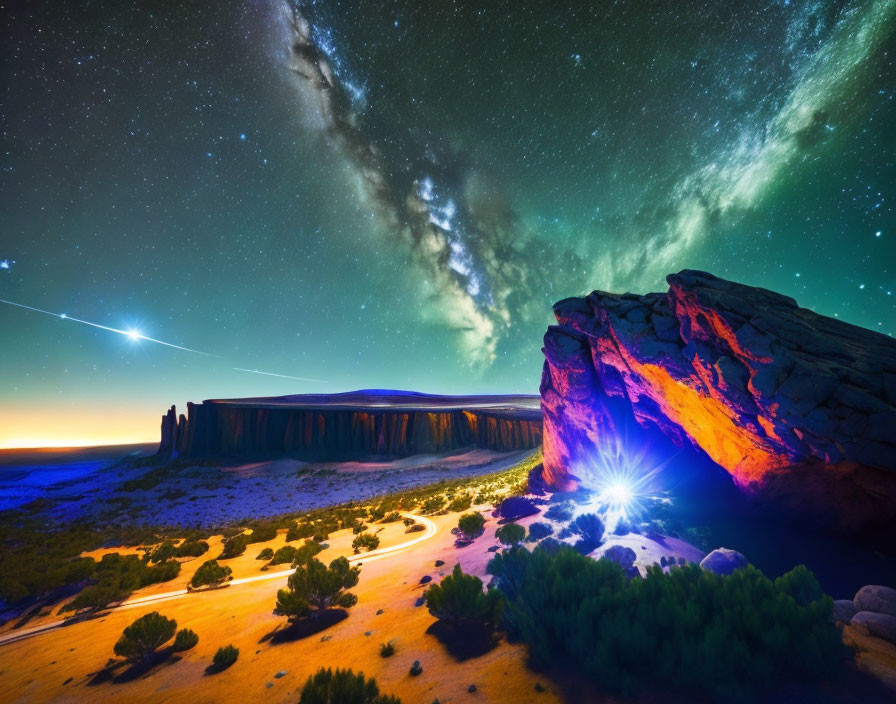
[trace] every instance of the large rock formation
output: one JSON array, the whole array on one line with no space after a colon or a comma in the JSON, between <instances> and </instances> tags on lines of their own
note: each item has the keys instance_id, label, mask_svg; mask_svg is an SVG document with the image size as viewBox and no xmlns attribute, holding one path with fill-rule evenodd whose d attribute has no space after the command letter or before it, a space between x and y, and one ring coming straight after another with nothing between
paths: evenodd
<instances>
[{"instance_id":1,"label":"large rock formation","mask_svg":"<svg viewBox=\"0 0 896 704\"><path fill-rule=\"evenodd\" d=\"M253 399L207 400L200 405L189 403L187 415L178 417L173 406L162 419L160 454L190 457L234 455L266 455L289 454L321 459L347 459L375 455L398 456L444 451L469 446L505 451L535 448L541 443L541 419L537 396L442 396L392 391L361 391L342 394L289 396Z\"/></svg>"},{"instance_id":2,"label":"large rock formation","mask_svg":"<svg viewBox=\"0 0 896 704\"><path fill-rule=\"evenodd\" d=\"M658 433L699 449L730 473L737 485L754 494L833 520L843 528L856 529L870 522L887 522L896 518L896 340L799 307L793 299L765 290L726 281L704 272L686 270L668 277L668 294L617 295L596 291L585 298L569 298L553 306L558 325L550 327L545 337L545 361L541 389L544 424L544 476L552 485L567 488L575 483L576 467L591 454L624 435L625 426L634 426L647 437Z\"/></svg>"}]
</instances>

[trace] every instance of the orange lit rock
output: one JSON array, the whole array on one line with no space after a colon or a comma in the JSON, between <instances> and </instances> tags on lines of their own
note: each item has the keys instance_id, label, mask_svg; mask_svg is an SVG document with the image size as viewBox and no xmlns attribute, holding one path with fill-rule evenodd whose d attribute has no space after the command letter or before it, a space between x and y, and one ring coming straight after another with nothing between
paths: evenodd
<instances>
[{"instance_id":1,"label":"orange lit rock","mask_svg":"<svg viewBox=\"0 0 896 704\"><path fill-rule=\"evenodd\" d=\"M769 291L722 280L707 273L687 270L668 277L668 294L617 295L596 291L585 298L565 299L553 307L558 324L549 328L544 341L545 363L541 388L544 423L544 472L547 482L566 489L575 483L575 465L598 447L627 433L633 424L648 434L659 431L679 444L692 444L729 472L739 487L754 494L829 518L848 530L896 517L896 340L799 307L793 299Z\"/></svg>"}]
</instances>

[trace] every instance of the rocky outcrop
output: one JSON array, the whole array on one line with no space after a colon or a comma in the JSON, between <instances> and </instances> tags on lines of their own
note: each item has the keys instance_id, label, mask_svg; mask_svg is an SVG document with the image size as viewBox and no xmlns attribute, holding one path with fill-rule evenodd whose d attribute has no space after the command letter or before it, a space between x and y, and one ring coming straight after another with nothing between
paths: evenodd
<instances>
[{"instance_id":1,"label":"rocky outcrop","mask_svg":"<svg viewBox=\"0 0 896 704\"><path fill-rule=\"evenodd\" d=\"M747 558L739 552L728 548L719 548L709 553L700 563L700 567L717 574L722 575L728 575L736 570L747 566L748 562Z\"/></svg>"},{"instance_id":2,"label":"rocky outcrop","mask_svg":"<svg viewBox=\"0 0 896 704\"><path fill-rule=\"evenodd\" d=\"M401 392L368 391L345 394L292 396L252 399L208 400L200 404L189 403L187 414L178 416L173 405L162 419L160 454L188 457L286 454L333 460L358 458L371 455L404 456L472 446L503 451L536 448L541 442L541 420L536 397L514 396L449 397Z\"/></svg>"},{"instance_id":3,"label":"rocky outcrop","mask_svg":"<svg viewBox=\"0 0 896 704\"><path fill-rule=\"evenodd\" d=\"M615 295L597 291L584 298L565 299L553 307L558 324L548 329L544 344L545 362L541 388L544 423L544 475L552 486L570 489L588 455L613 447L624 437L640 442L662 435L680 445L695 447L730 473L739 488L794 510L806 511L848 530L896 519L896 340L799 307L793 299L770 291L722 280L708 273L687 270L668 277L669 293Z\"/></svg>"}]
</instances>

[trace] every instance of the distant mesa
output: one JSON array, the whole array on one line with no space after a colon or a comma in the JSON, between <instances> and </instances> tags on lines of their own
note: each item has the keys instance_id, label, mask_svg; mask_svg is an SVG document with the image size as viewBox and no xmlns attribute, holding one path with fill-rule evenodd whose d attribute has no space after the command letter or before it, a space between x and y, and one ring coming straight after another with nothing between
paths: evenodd
<instances>
[{"instance_id":1,"label":"distant mesa","mask_svg":"<svg viewBox=\"0 0 896 704\"><path fill-rule=\"evenodd\" d=\"M659 436L698 450L727 471L741 489L788 511L805 512L847 532L896 519L896 339L800 308L793 299L773 292L724 280L704 272L688 270L667 277L669 292L641 295L594 292L584 298L568 298L553 306L558 324L549 328L544 339L545 360L541 388L544 423L544 477L551 486L569 488L576 484L575 469L603 444L625 436L644 443Z\"/></svg>"},{"instance_id":2,"label":"distant mesa","mask_svg":"<svg viewBox=\"0 0 896 704\"><path fill-rule=\"evenodd\" d=\"M319 459L342 460L374 455L401 456L443 451L472 446L502 451L520 450L538 447L542 439L539 397L532 395L449 396L390 390L361 390L335 394L313 394L258 398L207 400L199 404L187 403L187 415L177 416L174 406L162 417L160 455L188 457L289 454Z\"/></svg>"}]
</instances>

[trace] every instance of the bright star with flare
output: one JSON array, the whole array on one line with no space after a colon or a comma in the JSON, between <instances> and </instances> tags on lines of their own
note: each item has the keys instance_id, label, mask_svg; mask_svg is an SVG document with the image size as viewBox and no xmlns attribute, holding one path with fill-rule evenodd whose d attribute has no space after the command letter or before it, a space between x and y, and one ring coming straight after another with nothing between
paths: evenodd
<instances>
[{"instance_id":1,"label":"bright star with flare","mask_svg":"<svg viewBox=\"0 0 896 704\"><path fill-rule=\"evenodd\" d=\"M584 512L596 513L601 517L610 533L614 532L618 522L636 520L643 515L650 500L657 499L655 481L665 463L659 465L651 461L646 452L631 453L622 441L606 441L577 466L575 473L582 487L591 491L594 497L590 505L584 508Z\"/></svg>"}]
</instances>

